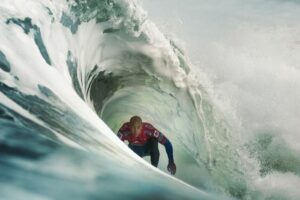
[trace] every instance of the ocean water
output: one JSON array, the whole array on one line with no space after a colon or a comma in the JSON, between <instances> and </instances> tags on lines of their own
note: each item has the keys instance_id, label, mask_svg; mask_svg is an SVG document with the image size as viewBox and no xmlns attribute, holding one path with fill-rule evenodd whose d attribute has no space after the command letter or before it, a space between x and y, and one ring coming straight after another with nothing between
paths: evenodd
<instances>
[{"instance_id":1,"label":"ocean water","mask_svg":"<svg viewBox=\"0 0 300 200\"><path fill-rule=\"evenodd\" d=\"M298 1L254 1L244 2L233 0L227 2L213 1L190 1L80 0L59 1L41 0L3 0L0 4L0 147L0 199L207 199L232 199L291 200L300 198L300 162L299 135L297 131L299 108L299 36L300 28L297 23L300 7ZM173 145L177 172L173 177L166 171L167 159L164 148L160 147L161 156L158 168L151 167L147 159L138 158L115 134L121 125L133 115L140 115L144 121L150 122L170 139Z\"/></svg>"}]
</instances>

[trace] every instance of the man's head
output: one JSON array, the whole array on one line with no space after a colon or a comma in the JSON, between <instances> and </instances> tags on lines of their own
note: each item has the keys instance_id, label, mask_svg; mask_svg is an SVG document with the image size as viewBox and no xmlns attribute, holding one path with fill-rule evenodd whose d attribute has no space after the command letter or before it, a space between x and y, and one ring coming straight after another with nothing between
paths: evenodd
<instances>
[{"instance_id":1,"label":"man's head","mask_svg":"<svg viewBox=\"0 0 300 200\"><path fill-rule=\"evenodd\" d=\"M142 119L138 116L133 116L132 118L131 116L130 123L130 127L132 134L134 134L136 136L140 134L142 127Z\"/></svg>"}]
</instances>

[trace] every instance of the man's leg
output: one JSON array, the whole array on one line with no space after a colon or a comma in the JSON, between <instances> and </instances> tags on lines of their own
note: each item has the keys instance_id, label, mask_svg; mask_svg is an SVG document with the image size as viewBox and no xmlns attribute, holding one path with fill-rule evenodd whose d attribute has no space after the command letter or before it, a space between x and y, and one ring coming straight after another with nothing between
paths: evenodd
<instances>
[{"instance_id":1,"label":"man's leg","mask_svg":"<svg viewBox=\"0 0 300 200\"><path fill-rule=\"evenodd\" d=\"M159 160L160 152L159 154L158 144L158 140L155 138L150 138L146 144L146 154L149 155L150 155L151 159L151 164L156 167L157 167Z\"/></svg>"},{"instance_id":2,"label":"man's leg","mask_svg":"<svg viewBox=\"0 0 300 200\"><path fill-rule=\"evenodd\" d=\"M129 144L128 147L138 155L141 157L145 156L144 155L144 150L145 152L144 147L144 146L133 145Z\"/></svg>"}]
</instances>

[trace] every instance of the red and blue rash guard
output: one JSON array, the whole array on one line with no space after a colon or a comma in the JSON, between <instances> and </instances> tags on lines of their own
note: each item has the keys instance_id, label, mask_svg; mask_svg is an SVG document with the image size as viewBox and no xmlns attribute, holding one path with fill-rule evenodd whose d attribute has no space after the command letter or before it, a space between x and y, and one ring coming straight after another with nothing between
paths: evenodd
<instances>
[{"instance_id":1,"label":"red and blue rash guard","mask_svg":"<svg viewBox=\"0 0 300 200\"><path fill-rule=\"evenodd\" d=\"M127 122L122 125L122 126L119 130L117 136L123 141L127 140L131 145L145 145L148 140L152 137L157 138L159 143L160 143L165 146L166 152L168 156L169 162L174 162L173 155L173 150L171 142L160 132L156 129L149 123L142 123L142 127L141 132L138 136L135 137L131 132L129 124L131 123Z\"/></svg>"}]
</instances>

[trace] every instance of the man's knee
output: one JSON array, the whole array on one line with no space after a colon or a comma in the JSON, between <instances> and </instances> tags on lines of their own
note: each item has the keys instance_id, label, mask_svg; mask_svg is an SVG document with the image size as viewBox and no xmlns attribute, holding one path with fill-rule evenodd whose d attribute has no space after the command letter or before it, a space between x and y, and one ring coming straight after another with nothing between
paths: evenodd
<instances>
[{"instance_id":1,"label":"man's knee","mask_svg":"<svg viewBox=\"0 0 300 200\"><path fill-rule=\"evenodd\" d=\"M143 153L142 149L138 146L136 146L129 144L128 147L138 155L141 157L143 157Z\"/></svg>"},{"instance_id":2,"label":"man's knee","mask_svg":"<svg viewBox=\"0 0 300 200\"><path fill-rule=\"evenodd\" d=\"M158 140L155 138L151 138L149 141L149 152L151 159L151 164L156 167L157 167L159 160L160 153L158 147Z\"/></svg>"},{"instance_id":3,"label":"man's knee","mask_svg":"<svg viewBox=\"0 0 300 200\"><path fill-rule=\"evenodd\" d=\"M158 139L154 138L150 138L148 142L149 142L150 149L158 149Z\"/></svg>"},{"instance_id":4,"label":"man's knee","mask_svg":"<svg viewBox=\"0 0 300 200\"><path fill-rule=\"evenodd\" d=\"M150 154L151 160L151 164L156 167L157 167L157 166L159 162L160 153L158 149L153 149L152 153L151 151Z\"/></svg>"}]
</instances>

